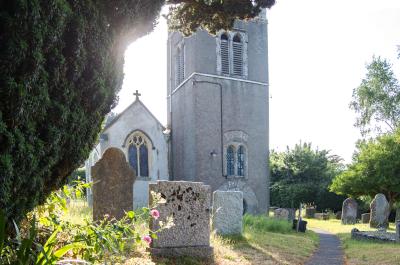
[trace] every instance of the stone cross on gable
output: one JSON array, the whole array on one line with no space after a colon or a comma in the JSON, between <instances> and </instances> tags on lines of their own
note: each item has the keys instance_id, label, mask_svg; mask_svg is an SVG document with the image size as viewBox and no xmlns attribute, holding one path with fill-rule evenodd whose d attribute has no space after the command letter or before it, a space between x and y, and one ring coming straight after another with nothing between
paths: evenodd
<instances>
[{"instance_id":1,"label":"stone cross on gable","mask_svg":"<svg viewBox=\"0 0 400 265\"><path fill-rule=\"evenodd\" d=\"M139 95L140 97L141 95L137 89L136 92L132 95L136 96L135 100L138 100L139 99Z\"/></svg>"}]
</instances>

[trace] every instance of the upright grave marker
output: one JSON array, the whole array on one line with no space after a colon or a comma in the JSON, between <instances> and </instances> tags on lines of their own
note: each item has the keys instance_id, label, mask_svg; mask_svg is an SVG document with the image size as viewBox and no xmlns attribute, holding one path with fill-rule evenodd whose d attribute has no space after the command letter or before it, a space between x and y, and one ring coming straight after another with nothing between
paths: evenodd
<instances>
[{"instance_id":1,"label":"upright grave marker","mask_svg":"<svg viewBox=\"0 0 400 265\"><path fill-rule=\"evenodd\" d=\"M108 215L112 218L121 219L125 214L125 212L133 209L133 184L135 180L135 172L128 164L122 151L116 148L108 148L105 152L100 160L92 167L93 187L93 220L99 220L104 218L104 215Z\"/></svg>"},{"instance_id":2,"label":"upright grave marker","mask_svg":"<svg viewBox=\"0 0 400 265\"><path fill-rule=\"evenodd\" d=\"M210 245L210 214L211 192L211 187L200 182L172 181L158 181L157 183L149 184L149 192L159 193L166 202L160 203L154 208L159 211L160 215L159 220L152 220L150 222L150 228L153 232L159 229L159 221L160 220L165 223L169 216L173 217L174 227L163 230L157 234L158 238L153 240L150 247L150 251L153 255L164 256L186 256L209 257L213 256L213 249ZM149 205L153 205L153 199L150 195Z\"/></svg>"},{"instance_id":3,"label":"upright grave marker","mask_svg":"<svg viewBox=\"0 0 400 265\"><path fill-rule=\"evenodd\" d=\"M218 190L213 192L213 201L212 228L219 234L223 235L242 234L243 203L243 193L240 191L220 191Z\"/></svg>"},{"instance_id":4,"label":"upright grave marker","mask_svg":"<svg viewBox=\"0 0 400 265\"><path fill-rule=\"evenodd\" d=\"M371 215L370 220L370 227L377 228L387 228L388 226L388 218L390 211L390 207L388 202L384 194L378 193L375 197L371 203L370 206L371 212L370 210Z\"/></svg>"},{"instance_id":5,"label":"upright grave marker","mask_svg":"<svg viewBox=\"0 0 400 265\"><path fill-rule=\"evenodd\" d=\"M355 200L351 198L346 198L348 199L344 200L342 207L342 213L341 220L342 224L355 224L356 222L358 205L356 201Z\"/></svg>"}]
</instances>

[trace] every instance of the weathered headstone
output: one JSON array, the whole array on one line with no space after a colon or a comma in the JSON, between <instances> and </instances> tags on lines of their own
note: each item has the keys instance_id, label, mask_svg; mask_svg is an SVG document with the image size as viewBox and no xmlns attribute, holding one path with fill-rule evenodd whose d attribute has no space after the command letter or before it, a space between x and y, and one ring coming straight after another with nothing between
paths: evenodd
<instances>
[{"instance_id":1,"label":"weathered headstone","mask_svg":"<svg viewBox=\"0 0 400 265\"><path fill-rule=\"evenodd\" d=\"M243 203L243 193L240 191L220 191L218 190L213 192L213 204L212 225L212 229L216 231L216 233L223 235L241 234L242 232Z\"/></svg>"},{"instance_id":2,"label":"weathered headstone","mask_svg":"<svg viewBox=\"0 0 400 265\"><path fill-rule=\"evenodd\" d=\"M329 214L327 213L315 213L314 218L321 220L329 220Z\"/></svg>"},{"instance_id":3,"label":"weathered headstone","mask_svg":"<svg viewBox=\"0 0 400 265\"><path fill-rule=\"evenodd\" d=\"M342 212L343 211L337 211L335 214L335 216L337 220L341 220Z\"/></svg>"},{"instance_id":4,"label":"weathered headstone","mask_svg":"<svg viewBox=\"0 0 400 265\"><path fill-rule=\"evenodd\" d=\"M354 199L350 198L345 199L342 206L342 215L341 220L342 224L354 224L356 223L357 213L358 204L357 203Z\"/></svg>"},{"instance_id":5,"label":"weathered headstone","mask_svg":"<svg viewBox=\"0 0 400 265\"><path fill-rule=\"evenodd\" d=\"M363 224L369 223L370 219L370 213L363 213L365 214L361 214L361 223L365 223Z\"/></svg>"},{"instance_id":6,"label":"weathered headstone","mask_svg":"<svg viewBox=\"0 0 400 265\"><path fill-rule=\"evenodd\" d=\"M308 218L314 218L316 211L316 209L314 208L308 207L310 208L306 208L306 210L305 217Z\"/></svg>"},{"instance_id":7,"label":"weathered headstone","mask_svg":"<svg viewBox=\"0 0 400 265\"><path fill-rule=\"evenodd\" d=\"M293 221L296 217L296 209L292 208L287 208L288 212L289 212L288 216L288 220L289 222L293 222Z\"/></svg>"},{"instance_id":8,"label":"weathered headstone","mask_svg":"<svg viewBox=\"0 0 400 265\"><path fill-rule=\"evenodd\" d=\"M400 221L396 221L395 223L396 227L396 241L399 242L400 242Z\"/></svg>"},{"instance_id":9,"label":"weathered headstone","mask_svg":"<svg viewBox=\"0 0 400 265\"><path fill-rule=\"evenodd\" d=\"M278 219L287 220L289 220L289 210L288 210L284 208L279 208L274 211L274 217Z\"/></svg>"},{"instance_id":10,"label":"weathered headstone","mask_svg":"<svg viewBox=\"0 0 400 265\"><path fill-rule=\"evenodd\" d=\"M375 228L387 228L388 226L388 218L390 211L389 203L388 202L384 194L378 193L373 200L370 205L370 214L371 212L370 221L370 227Z\"/></svg>"},{"instance_id":11,"label":"weathered headstone","mask_svg":"<svg viewBox=\"0 0 400 265\"><path fill-rule=\"evenodd\" d=\"M210 215L211 193L211 187L200 182L172 181L159 181L156 183L149 184L149 190L150 194L153 192L158 193L165 199L165 203L160 203L155 206L161 217L157 220L150 219L150 228L153 232L159 229L159 220L166 222L167 217L172 216L174 224L172 228L162 230L157 234L158 238L151 243L150 251L153 255L162 256L186 256L209 257L213 256L213 249L210 245ZM153 205L153 199L150 195L149 205Z\"/></svg>"},{"instance_id":12,"label":"weathered headstone","mask_svg":"<svg viewBox=\"0 0 400 265\"><path fill-rule=\"evenodd\" d=\"M111 218L121 219L125 214L125 212L133 209L133 185L136 177L134 171L126 161L124 154L122 151L116 148L108 148L105 152L100 160L91 168L93 181L93 220L98 220L103 219L106 214Z\"/></svg>"}]
</instances>

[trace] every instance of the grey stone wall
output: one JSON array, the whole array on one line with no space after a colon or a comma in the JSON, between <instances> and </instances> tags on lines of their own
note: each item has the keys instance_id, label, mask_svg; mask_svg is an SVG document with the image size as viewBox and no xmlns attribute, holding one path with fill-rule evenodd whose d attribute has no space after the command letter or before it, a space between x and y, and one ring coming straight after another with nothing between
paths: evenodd
<instances>
[{"instance_id":1,"label":"grey stone wall","mask_svg":"<svg viewBox=\"0 0 400 265\"><path fill-rule=\"evenodd\" d=\"M269 204L269 193L268 189L269 181L267 160L269 147L268 93L267 28L265 20L257 20L250 22L237 21L234 28L247 35L247 56L248 74L247 78L227 78L223 76L217 76L217 70L216 37L210 35L204 31L200 31L185 39L178 33L170 33L168 44L168 88L169 102L168 126L172 129L171 140L172 150L170 160L172 162L171 175L176 180L201 181L211 186L213 191L217 189L230 190L241 190L245 188L255 195L257 201L246 201L244 205L250 205L249 212L256 213L266 212ZM246 175L237 181L226 177L224 171L224 151L222 147L228 145L223 136L229 131L240 131L248 135L248 139L245 144L247 151ZM176 46L181 45L183 40L185 49L185 79L192 77L179 86L175 87L174 61ZM246 196L244 191L244 200Z\"/></svg>"}]
</instances>

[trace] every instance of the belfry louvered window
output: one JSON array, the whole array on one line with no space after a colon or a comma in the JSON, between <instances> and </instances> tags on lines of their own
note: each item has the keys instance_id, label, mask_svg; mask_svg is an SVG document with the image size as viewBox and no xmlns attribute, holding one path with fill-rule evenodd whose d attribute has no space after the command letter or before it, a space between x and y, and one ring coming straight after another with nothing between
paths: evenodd
<instances>
[{"instance_id":1,"label":"belfry louvered window","mask_svg":"<svg viewBox=\"0 0 400 265\"><path fill-rule=\"evenodd\" d=\"M243 74L243 45L242 40L239 34L236 34L233 38L232 46L233 48L232 61L233 69L233 74L236 75L242 76Z\"/></svg>"},{"instance_id":2,"label":"belfry louvered window","mask_svg":"<svg viewBox=\"0 0 400 265\"><path fill-rule=\"evenodd\" d=\"M230 73L229 52L229 39L227 34L225 33L221 35L221 72L224 74L228 74Z\"/></svg>"}]
</instances>

